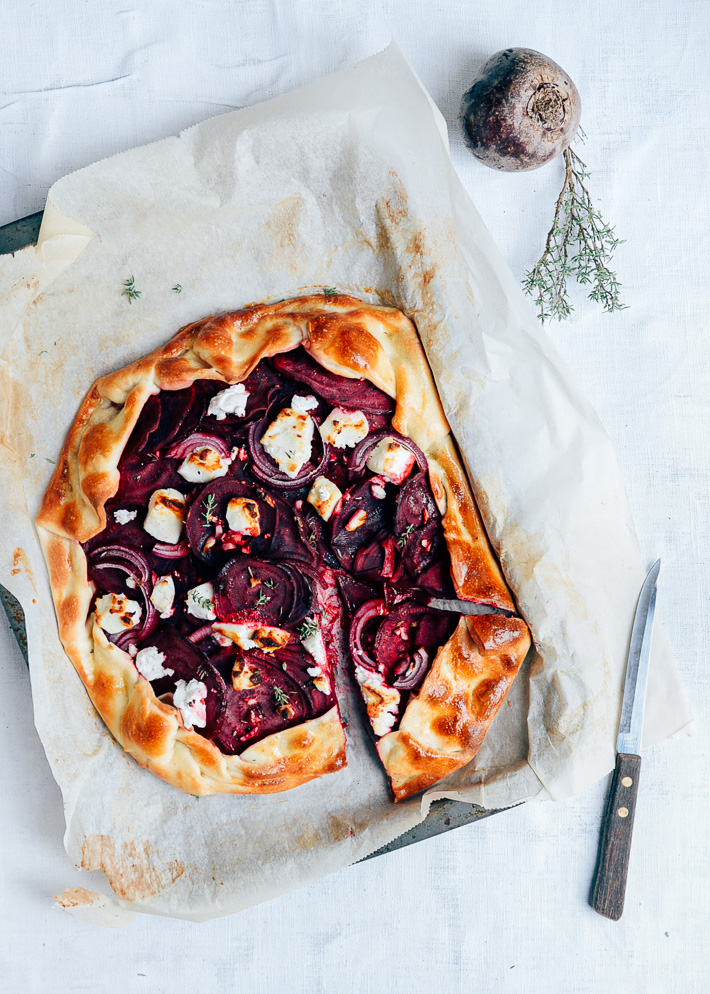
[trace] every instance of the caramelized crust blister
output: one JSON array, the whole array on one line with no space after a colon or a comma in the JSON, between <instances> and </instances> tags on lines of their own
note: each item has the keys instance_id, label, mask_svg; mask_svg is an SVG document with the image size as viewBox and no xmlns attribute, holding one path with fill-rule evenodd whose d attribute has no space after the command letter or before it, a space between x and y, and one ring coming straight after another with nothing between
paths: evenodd
<instances>
[{"instance_id":1,"label":"caramelized crust blister","mask_svg":"<svg viewBox=\"0 0 710 994\"><path fill-rule=\"evenodd\" d=\"M396 401L392 427L412 439L427 456L432 490L442 516L457 596L512 611L515 606L487 537L457 453L415 326L399 309L372 305L343 294L327 297L319 294L208 318L181 329L165 346L94 383L70 430L36 522L48 565L61 639L94 704L116 739L139 763L173 785L190 793L265 793L285 790L345 766L345 738L336 709L258 741L237 756L227 756L198 733L184 727L174 708L157 700L149 683L139 676L129 655L110 642L88 614L92 598L82 544L106 526L105 503L119 488L119 459L147 399L158 391L180 389L203 377L233 383L243 381L263 358L304 346L327 370L351 378L364 377ZM398 729L380 738L377 748L399 801L469 762L476 753L530 646L530 635L521 619L490 615L462 618L454 634L439 651L418 695L411 697Z\"/></svg>"}]
</instances>

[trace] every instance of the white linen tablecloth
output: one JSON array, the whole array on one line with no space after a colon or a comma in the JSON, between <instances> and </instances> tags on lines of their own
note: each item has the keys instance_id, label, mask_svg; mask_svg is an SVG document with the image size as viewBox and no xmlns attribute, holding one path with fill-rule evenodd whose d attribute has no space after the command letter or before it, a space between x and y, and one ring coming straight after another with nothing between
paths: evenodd
<instances>
[{"instance_id":1,"label":"white linen tablecloth","mask_svg":"<svg viewBox=\"0 0 710 994\"><path fill-rule=\"evenodd\" d=\"M52 906L52 896L73 885L108 892L102 875L74 872L62 848L62 802L33 726L28 676L9 629L0 615L0 673L2 677L0 865L0 991L9 992L243 991L270 994L330 991L389 992L467 991L555 992L703 992L710 976L710 942L708 601L710 442L708 125L710 10L705 0L610 0L574 5L558 0L488 4L458 0L324 0L299 3L214 0L3 0L0 23L0 224L41 209L48 186L61 175L110 154L164 136L223 111L277 95L374 52L393 34L449 123L454 164L514 273L521 278L541 252L562 177L561 163L518 176L489 171L467 153L456 127L458 101L485 57L512 44L539 49L563 65L581 89L586 145L578 149L590 168L592 193L623 239L615 261L629 309L610 317L574 290L575 315L548 331L598 411L616 445L647 560L663 557L659 609L696 711L697 733L645 753L626 906L621 922L606 922L587 906L606 784L563 804L530 804L337 874L278 900L205 925L140 916L124 929L110 931L77 922Z\"/></svg>"}]
</instances>

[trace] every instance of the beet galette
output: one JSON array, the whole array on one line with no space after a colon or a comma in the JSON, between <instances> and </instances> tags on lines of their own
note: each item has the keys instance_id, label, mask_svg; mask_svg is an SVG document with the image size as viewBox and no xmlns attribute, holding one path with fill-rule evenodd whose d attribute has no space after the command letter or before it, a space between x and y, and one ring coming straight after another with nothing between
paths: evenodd
<instances>
[{"instance_id":1,"label":"beet galette","mask_svg":"<svg viewBox=\"0 0 710 994\"><path fill-rule=\"evenodd\" d=\"M336 668L348 656L395 799L404 799L466 764L475 755L531 644L491 549L453 443L416 330L404 313L344 295L313 295L204 319L181 330L165 347L95 382L70 431L38 518L63 644L107 726L129 754L164 780L192 794L280 792L346 766L345 739L336 697L353 682ZM468 601L494 608L497 613L468 615L432 608L431 598Z\"/></svg>"}]
</instances>

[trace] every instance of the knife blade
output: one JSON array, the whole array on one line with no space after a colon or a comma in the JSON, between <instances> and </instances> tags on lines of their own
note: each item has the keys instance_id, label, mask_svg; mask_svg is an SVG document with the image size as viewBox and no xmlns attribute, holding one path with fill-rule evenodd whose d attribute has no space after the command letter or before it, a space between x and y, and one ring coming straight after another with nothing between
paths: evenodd
<instances>
[{"instance_id":1,"label":"knife blade","mask_svg":"<svg viewBox=\"0 0 710 994\"><path fill-rule=\"evenodd\" d=\"M506 610L493 606L455 599L448 599L431 597L426 600L426 604L430 607L437 610L452 612L467 615L502 614L509 617L512 613Z\"/></svg>"},{"instance_id":2,"label":"knife blade","mask_svg":"<svg viewBox=\"0 0 710 994\"><path fill-rule=\"evenodd\" d=\"M618 920L623 912L624 901L641 761L640 754L653 625L657 592L657 582L661 563L659 558L651 567L641 589L635 614L627 659L621 714L616 746L617 757L602 828L597 869L590 899L591 906L600 914L613 920Z\"/></svg>"}]
</instances>

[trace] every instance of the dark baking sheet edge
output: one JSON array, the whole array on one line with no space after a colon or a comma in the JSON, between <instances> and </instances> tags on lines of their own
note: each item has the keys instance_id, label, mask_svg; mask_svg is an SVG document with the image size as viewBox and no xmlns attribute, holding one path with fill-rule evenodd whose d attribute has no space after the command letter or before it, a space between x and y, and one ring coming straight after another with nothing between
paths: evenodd
<instances>
[{"instance_id":1,"label":"dark baking sheet edge","mask_svg":"<svg viewBox=\"0 0 710 994\"><path fill-rule=\"evenodd\" d=\"M370 859L469 824L498 813L503 809L488 810L472 804L450 800L436 800L432 805L425 820L365 858ZM42 218L42 211L0 227L0 255L13 253L29 245L36 244ZM23 609L15 597L0 584L0 601L3 606L26 663L28 663L26 634Z\"/></svg>"}]
</instances>

